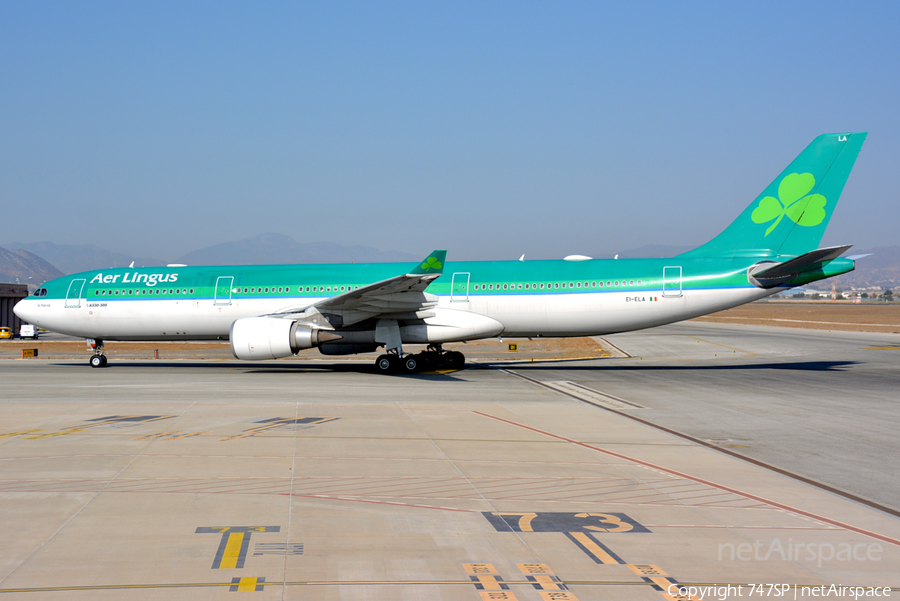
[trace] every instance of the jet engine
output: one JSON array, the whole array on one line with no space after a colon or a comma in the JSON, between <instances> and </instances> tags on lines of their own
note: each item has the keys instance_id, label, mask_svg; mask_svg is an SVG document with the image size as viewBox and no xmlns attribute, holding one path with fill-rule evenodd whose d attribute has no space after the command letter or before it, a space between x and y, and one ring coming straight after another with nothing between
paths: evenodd
<instances>
[{"instance_id":1,"label":"jet engine","mask_svg":"<svg viewBox=\"0 0 900 601\"><path fill-rule=\"evenodd\" d=\"M308 327L301 323L282 318L272 317L249 317L237 319L232 325L230 332L230 342L233 355L241 360L264 360L289 357L301 350L315 347L324 342L340 340L342 336L325 330Z\"/></svg>"}]
</instances>

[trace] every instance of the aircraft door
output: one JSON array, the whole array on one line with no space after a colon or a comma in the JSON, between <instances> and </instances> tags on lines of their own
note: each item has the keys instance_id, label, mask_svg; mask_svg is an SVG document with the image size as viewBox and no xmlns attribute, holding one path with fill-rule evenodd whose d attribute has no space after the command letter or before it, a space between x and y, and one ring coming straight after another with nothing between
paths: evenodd
<instances>
[{"instance_id":1,"label":"aircraft door","mask_svg":"<svg viewBox=\"0 0 900 601\"><path fill-rule=\"evenodd\" d=\"M231 301L232 289L234 278L233 276L222 276L217 278L214 302L215 305L230 305Z\"/></svg>"},{"instance_id":2,"label":"aircraft door","mask_svg":"<svg viewBox=\"0 0 900 601\"><path fill-rule=\"evenodd\" d=\"M451 285L451 302L461 302L468 301L468 292L470 273L468 272L453 273Z\"/></svg>"},{"instance_id":3,"label":"aircraft door","mask_svg":"<svg viewBox=\"0 0 900 601\"><path fill-rule=\"evenodd\" d=\"M75 308L80 307L81 296L84 285L86 281L85 279L73 279L70 283L67 293L65 303L65 307L70 308Z\"/></svg>"},{"instance_id":4,"label":"aircraft door","mask_svg":"<svg viewBox=\"0 0 900 601\"><path fill-rule=\"evenodd\" d=\"M664 266L663 285L663 297L681 297L683 293L682 290L682 266Z\"/></svg>"}]
</instances>

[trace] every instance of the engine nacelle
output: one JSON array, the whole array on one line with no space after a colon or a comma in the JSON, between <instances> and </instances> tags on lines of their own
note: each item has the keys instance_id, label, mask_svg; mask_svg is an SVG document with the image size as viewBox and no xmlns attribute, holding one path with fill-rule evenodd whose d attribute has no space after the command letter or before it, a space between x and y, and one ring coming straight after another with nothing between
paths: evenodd
<instances>
[{"instance_id":1,"label":"engine nacelle","mask_svg":"<svg viewBox=\"0 0 900 601\"><path fill-rule=\"evenodd\" d=\"M273 317L249 317L236 320L231 326L230 341L232 352L236 358L244 360L265 360L290 357L300 350L316 347L322 342L332 340L340 340L340 336L323 330L310 328L288 319Z\"/></svg>"}]
</instances>

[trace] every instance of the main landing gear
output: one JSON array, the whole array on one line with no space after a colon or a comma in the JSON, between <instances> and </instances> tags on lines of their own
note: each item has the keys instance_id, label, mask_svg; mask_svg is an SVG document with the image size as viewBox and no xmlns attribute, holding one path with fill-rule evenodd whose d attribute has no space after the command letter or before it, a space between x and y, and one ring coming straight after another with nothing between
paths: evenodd
<instances>
[{"instance_id":1,"label":"main landing gear","mask_svg":"<svg viewBox=\"0 0 900 601\"><path fill-rule=\"evenodd\" d=\"M94 350L94 352L89 361L90 366L94 368L107 367L107 358L103 353L103 340L86 339L90 348Z\"/></svg>"},{"instance_id":2,"label":"main landing gear","mask_svg":"<svg viewBox=\"0 0 900 601\"><path fill-rule=\"evenodd\" d=\"M430 345L425 351L415 354L409 354L401 357L395 348L377 358L375 366L378 372L383 374L400 373L408 374L437 369L446 369L455 370L463 368L465 364L465 357L462 353L455 351L443 351L441 344Z\"/></svg>"}]
</instances>

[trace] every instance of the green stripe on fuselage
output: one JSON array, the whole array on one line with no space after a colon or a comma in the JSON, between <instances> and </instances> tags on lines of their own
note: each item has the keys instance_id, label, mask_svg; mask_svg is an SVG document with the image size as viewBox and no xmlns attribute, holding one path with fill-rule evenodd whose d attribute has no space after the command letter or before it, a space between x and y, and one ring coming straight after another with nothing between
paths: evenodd
<instances>
[{"instance_id":1,"label":"green stripe on fuselage","mask_svg":"<svg viewBox=\"0 0 900 601\"><path fill-rule=\"evenodd\" d=\"M57 279L45 284L48 298L65 298L70 282L77 279L87 280L80 298L92 299L99 298L111 299L214 298L218 279L234 277L229 287L233 298L319 298L337 295L356 287L387 279L409 271L409 263L378 263L374 264L341 264L143 268L123 268L86 272ZM697 289L751 287L745 274L753 259L639 259L568 261L510 261L448 262L441 277L428 287L428 293L450 296L454 273L458 284L464 282L468 273L468 295L549 294L635 290L663 290L664 268L681 268L681 286L683 290ZM677 276L677 269L669 271L670 284Z\"/></svg>"}]
</instances>

